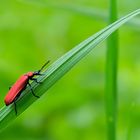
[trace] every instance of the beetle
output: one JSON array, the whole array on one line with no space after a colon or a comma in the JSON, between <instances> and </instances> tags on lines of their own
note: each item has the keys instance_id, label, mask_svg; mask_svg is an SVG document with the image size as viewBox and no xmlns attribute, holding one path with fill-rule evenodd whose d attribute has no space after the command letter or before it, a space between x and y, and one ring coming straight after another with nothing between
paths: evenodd
<instances>
[{"instance_id":1,"label":"beetle","mask_svg":"<svg viewBox=\"0 0 140 140\"><path fill-rule=\"evenodd\" d=\"M47 61L41 68L40 70L33 72L29 72L20 76L19 78L12 86L9 90L4 99L4 101L6 105L7 106L13 103L14 103L14 105L16 116L17 114L16 101L19 97L21 95L22 91L26 89L27 85L28 85L30 89L32 94L37 98L38 98L40 97L36 95L33 90L30 83L28 82L31 80L36 82L37 83L42 83L36 80L38 79L34 78L34 76L39 75L44 75L40 73L43 69L50 61Z\"/></svg>"}]
</instances>

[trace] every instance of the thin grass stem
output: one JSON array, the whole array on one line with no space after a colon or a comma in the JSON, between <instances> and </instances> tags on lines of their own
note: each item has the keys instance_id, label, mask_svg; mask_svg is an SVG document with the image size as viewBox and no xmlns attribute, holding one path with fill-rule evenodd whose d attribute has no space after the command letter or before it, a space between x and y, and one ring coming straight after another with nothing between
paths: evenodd
<instances>
[{"instance_id":1,"label":"thin grass stem","mask_svg":"<svg viewBox=\"0 0 140 140\"><path fill-rule=\"evenodd\" d=\"M117 69L118 51L118 32L116 31L108 38L107 43L107 51L106 68L106 91L105 96L106 108L107 126L107 139L110 140L115 140L116 138L116 131L117 113ZM109 24L110 24L117 20L117 0L110 0L109 17Z\"/></svg>"}]
</instances>

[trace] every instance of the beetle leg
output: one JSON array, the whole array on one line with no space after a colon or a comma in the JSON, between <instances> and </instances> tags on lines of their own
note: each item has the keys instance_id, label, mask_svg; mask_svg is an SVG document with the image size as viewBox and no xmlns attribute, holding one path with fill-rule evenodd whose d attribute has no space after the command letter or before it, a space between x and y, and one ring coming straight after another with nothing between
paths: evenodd
<instances>
[{"instance_id":1,"label":"beetle leg","mask_svg":"<svg viewBox=\"0 0 140 140\"><path fill-rule=\"evenodd\" d=\"M12 87L11 85L9 88L9 91Z\"/></svg>"},{"instance_id":2,"label":"beetle leg","mask_svg":"<svg viewBox=\"0 0 140 140\"><path fill-rule=\"evenodd\" d=\"M17 116L17 109L16 105L16 101L15 99L14 104L15 113Z\"/></svg>"},{"instance_id":3,"label":"beetle leg","mask_svg":"<svg viewBox=\"0 0 140 140\"><path fill-rule=\"evenodd\" d=\"M32 80L36 82L37 83L41 84L42 82L36 80L38 79L34 78L30 78L30 80Z\"/></svg>"},{"instance_id":4,"label":"beetle leg","mask_svg":"<svg viewBox=\"0 0 140 140\"><path fill-rule=\"evenodd\" d=\"M16 116L17 116L17 109L16 102L19 97L20 97L22 90L15 98L13 102L14 103L14 107Z\"/></svg>"},{"instance_id":5,"label":"beetle leg","mask_svg":"<svg viewBox=\"0 0 140 140\"><path fill-rule=\"evenodd\" d=\"M36 95L35 94L32 88L30 83L28 81L28 84L33 95L34 96L38 98L40 97Z\"/></svg>"}]
</instances>

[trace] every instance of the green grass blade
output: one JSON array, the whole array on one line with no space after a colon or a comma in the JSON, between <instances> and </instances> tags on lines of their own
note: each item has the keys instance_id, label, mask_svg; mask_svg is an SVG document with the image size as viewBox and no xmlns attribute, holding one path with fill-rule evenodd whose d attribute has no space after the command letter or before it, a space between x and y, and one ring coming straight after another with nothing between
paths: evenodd
<instances>
[{"instance_id":1,"label":"green grass blade","mask_svg":"<svg viewBox=\"0 0 140 140\"><path fill-rule=\"evenodd\" d=\"M111 34L107 41L107 52L106 69L106 77L105 88L106 86L105 95L106 111L107 129L107 139L110 140L115 140L116 138L116 132L117 114L117 69L118 51L118 33L116 30L115 32ZM109 18L109 24L110 24L117 20L117 0L110 0Z\"/></svg>"},{"instance_id":2,"label":"green grass blade","mask_svg":"<svg viewBox=\"0 0 140 140\"><path fill-rule=\"evenodd\" d=\"M39 77L38 80L44 82L41 84L37 84L34 82L31 84L35 93L40 96L44 94L51 86L55 84L56 80L57 81L67 72L80 60L86 55L95 47L100 43L103 41L111 34L122 25L132 18L133 17L139 14L140 14L140 9L138 9L110 25L105 28L94 35L90 37L81 43L65 54L51 65L48 68L44 73L44 75ZM22 94L22 96L16 101L17 105L18 115L19 115L29 107L34 101L39 100L33 96L32 95L29 88L27 88ZM15 114L14 108L13 104L7 107L5 105L0 111L0 126L1 130L5 127L17 117Z\"/></svg>"}]
</instances>

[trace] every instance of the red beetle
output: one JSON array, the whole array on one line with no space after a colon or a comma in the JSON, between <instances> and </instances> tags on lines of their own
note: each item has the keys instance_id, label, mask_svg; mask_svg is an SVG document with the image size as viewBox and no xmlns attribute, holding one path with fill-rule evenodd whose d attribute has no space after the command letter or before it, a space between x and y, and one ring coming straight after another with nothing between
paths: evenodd
<instances>
[{"instance_id":1,"label":"red beetle","mask_svg":"<svg viewBox=\"0 0 140 140\"><path fill-rule=\"evenodd\" d=\"M32 78L36 75L43 75L40 73L42 70L50 61L47 61L42 67L41 69L35 72L29 72L21 76L10 89L6 96L5 97L4 101L6 105L7 106L13 103L14 103L15 109L16 114L17 114L16 103L16 101L20 95L21 95L22 91L26 89L26 88L28 84L33 95L34 96L38 98L40 97L36 95L35 94L32 89L31 84L30 85L29 80L32 80L36 82L36 83L40 83L42 82L38 82L36 78Z\"/></svg>"}]
</instances>

